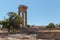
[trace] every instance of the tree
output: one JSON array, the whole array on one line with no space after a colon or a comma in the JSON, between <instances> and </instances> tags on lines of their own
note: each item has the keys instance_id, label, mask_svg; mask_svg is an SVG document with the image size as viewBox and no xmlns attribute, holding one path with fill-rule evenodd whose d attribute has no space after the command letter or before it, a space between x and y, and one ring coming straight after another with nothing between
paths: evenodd
<instances>
[{"instance_id":1,"label":"tree","mask_svg":"<svg viewBox=\"0 0 60 40\"><path fill-rule=\"evenodd\" d=\"M2 26L2 21L0 21L0 29Z\"/></svg>"},{"instance_id":2,"label":"tree","mask_svg":"<svg viewBox=\"0 0 60 40\"><path fill-rule=\"evenodd\" d=\"M8 16L11 17L15 17L17 14L18 13L12 12L8 12Z\"/></svg>"},{"instance_id":3,"label":"tree","mask_svg":"<svg viewBox=\"0 0 60 40\"><path fill-rule=\"evenodd\" d=\"M8 32L10 32L10 28L14 29L14 21L17 14L14 12L8 12L9 20L9 26L6 28L8 28Z\"/></svg>"},{"instance_id":4,"label":"tree","mask_svg":"<svg viewBox=\"0 0 60 40\"><path fill-rule=\"evenodd\" d=\"M52 23L51 23L47 26L45 27L49 28L55 28L55 25Z\"/></svg>"},{"instance_id":5,"label":"tree","mask_svg":"<svg viewBox=\"0 0 60 40\"><path fill-rule=\"evenodd\" d=\"M10 17L1 21L0 22L1 25L3 25L2 29L3 28L7 28L8 30L9 33L11 28L14 30L15 29L20 29L20 24L22 24L21 16L20 15L16 15L18 14L14 12L8 12L8 16Z\"/></svg>"},{"instance_id":6,"label":"tree","mask_svg":"<svg viewBox=\"0 0 60 40\"><path fill-rule=\"evenodd\" d=\"M0 24L2 24L2 21L0 21Z\"/></svg>"},{"instance_id":7,"label":"tree","mask_svg":"<svg viewBox=\"0 0 60 40\"><path fill-rule=\"evenodd\" d=\"M14 12L10 12L8 13L10 24L9 28L18 29L20 29L20 24L22 23L21 16L20 15L16 15L18 14Z\"/></svg>"},{"instance_id":8,"label":"tree","mask_svg":"<svg viewBox=\"0 0 60 40\"><path fill-rule=\"evenodd\" d=\"M22 24L22 21L20 15L17 15L15 18L14 23L16 27L17 25L18 29L20 28L20 24Z\"/></svg>"},{"instance_id":9,"label":"tree","mask_svg":"<svg viewBox=\"0 0 60 40\"><path fill-rule=\"evenodd\" d=\"M8 27L10 22L9 19L6 19L2 21L2 23L3 27L1 28L7 28L7 25Z\"/></svg>"},{"instance_id":10,"label":"tree","mask_svg":"<svg viewBox=\"0 0 60 40\"><path fill-rule=\"evenodd\" d=\"M30 27L30 25L27 25L27 27Z\"/></svg>"},{"instance_id":11,"label":"tree","mask_svg":"<svg viewBox=\"0 0 60 40\"><path fill-rule=\"evenodd\" d=\"M59 22L58 27L60 27L60 23Z\"/></svg>"}]
</instances>

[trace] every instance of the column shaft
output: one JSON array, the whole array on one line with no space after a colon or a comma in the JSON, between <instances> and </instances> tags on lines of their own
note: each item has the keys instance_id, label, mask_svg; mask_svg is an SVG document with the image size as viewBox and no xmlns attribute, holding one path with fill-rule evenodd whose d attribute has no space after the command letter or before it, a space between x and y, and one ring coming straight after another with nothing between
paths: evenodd
<instances>
[{"instance_id":1,"label":"column shaft","mask_svg":"<svg viewBox=\"0 0 60 40\"><path fill-rule=\"evenodd\" d=\"M22 12L22 27L24 27L24 12Z\"/></svg>"},{"instance_id":2,"label":"column shaft","mask_svg":"<svg viewBox=\"0 0 60 40\"><path fill-rule=\"evenodd\" d=\"M25 12L25 25L27 28L27 12Z\"/></svg>"}]
</instances>

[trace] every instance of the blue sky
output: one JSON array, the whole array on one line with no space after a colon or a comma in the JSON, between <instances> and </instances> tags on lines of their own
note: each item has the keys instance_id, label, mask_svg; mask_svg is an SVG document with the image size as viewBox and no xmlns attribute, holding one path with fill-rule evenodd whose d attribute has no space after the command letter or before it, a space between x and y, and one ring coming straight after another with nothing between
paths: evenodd
<instances>
[{"instance_id":1,"label":"blue sky","mask_svg":"<svg viewBox=\"0 0 60 40\"><path fill-rule=\"evenodd\" d=\"M16 12L17 14L18 10L18 6L22 4L23 5L29 6L28 7L28 11L27 9L28 16L27 14L28 18L28 24L33 25L33 24L36 25L49 25L47 24L52 23L56 24L60 23L60 0L0 0L0 20L3 20L5 16L5 18L9 17L7 15L8 12Z\"/></svg>"}]
</instances>

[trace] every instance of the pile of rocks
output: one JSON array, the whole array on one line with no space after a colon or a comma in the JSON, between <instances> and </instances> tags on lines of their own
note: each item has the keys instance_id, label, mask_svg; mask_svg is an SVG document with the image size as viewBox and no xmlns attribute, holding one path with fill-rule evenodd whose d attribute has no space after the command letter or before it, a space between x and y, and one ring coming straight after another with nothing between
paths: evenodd
<instances>
[{"instance_id":1,"label":"pile of rocks","mask_svg":"<svg viewBox=\"0 0 60 40\"><path fill-rule=\"evenodd\" d=\"M37 38L33 35L29 35L25 34L8 34L8 36L6 37L1 37L0 40L33 40L34 39L35 40Z\"/></svg>"}]
</instances>

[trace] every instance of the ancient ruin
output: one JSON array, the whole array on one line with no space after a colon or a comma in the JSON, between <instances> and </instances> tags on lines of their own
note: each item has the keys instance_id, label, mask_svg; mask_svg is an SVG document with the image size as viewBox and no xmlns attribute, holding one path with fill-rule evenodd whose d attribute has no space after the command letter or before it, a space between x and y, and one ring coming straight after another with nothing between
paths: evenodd
<instances>
[{"instance_id":1,"label":"ancient ruin","mask_svg":"<svg viewBox=\"0 0 60 40\"><path fill-rule=\"evenodd\" d=\"M8 30L7 29L4 29L2 28L0 29L0 40L60 40L60 28L46 28L45 26L34 26L35 27L31 26L31 27L27 27L27 6L24 5L19 5L19 7L18 7L18 15L22 17L22 27L21 30L18 30L19 32L8 32ZM19 25L18 27L20 27ZM17 25L15 24L15 25ZM16 26L17 27L17 26ZM16 30L15 31L16 31Z\"/></svg>"},{"instance_id":2,"label":"ancient ruin","mask_svg":"<svg viewBox=\"0 0 60 40\"><path fill-rule=\"evenodd\" d=\"M18 15L20 15L22 11L22 28L23 27L27 26L27 6L23 5L19 5L18 10Z\"/></svg>"}]
</instances>

